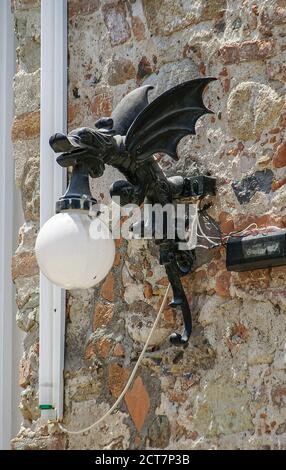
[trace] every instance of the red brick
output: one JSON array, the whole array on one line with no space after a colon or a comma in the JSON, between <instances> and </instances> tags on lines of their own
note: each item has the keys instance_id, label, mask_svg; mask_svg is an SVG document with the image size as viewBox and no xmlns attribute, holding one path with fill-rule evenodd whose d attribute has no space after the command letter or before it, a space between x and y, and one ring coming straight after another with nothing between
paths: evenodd
<instances>
[{"instance_id":1,"label":"red brick","mask_svg":"<svg viewBox=\"0 0 286 470\"><path fill-rule=\"evenodd\" d=\"M114 356L117 357L124 357L125 355L125 350L122 344L118 343L117 343L114 348L113 353Z\"/></svg>"},{"instance_id":2,"label":"red brick","mask_svg":"<svg viewBox=\"0 0 286 470\"><path fill-rule=\"evenodd\" d=\"M206 73L206 67L204 63L202 62L200 62L198 66L199 72L202 73L200 74L204 76Z\"/></svg>"},{"instance_id":3,"label":"red brick","mask_svg":"<svg viewBox=\"0 0 286 470\"><path fill-rule=\"evenodd\" d=\"M106 358L107 358L111 349L112 344L110 340L106 338L101 338L96 344L96 350L99 356L105 359Z\"/></svg>"},{"instance_id":4,"label":"red brick","mask_svg":"<svg viewBox=\"0 0 286 470\"><path fill-rule=\"evenodd\" d=\"M219 275L216 279L215 290L217 294L223 297L229 297L230 293L229 291L230 285L230 280L231 274L228 272L223 272L223 273Z\"/></svg>"},{"instance_id":5,"label":"red brick","mask_svg":"<svg viewBox=\"0 0 286 470\"><path fill-rule=\"evenodd\" d=\"M252 5L251 10L254 15L258 16L259 14L259 9L257 4L253 4L255 5Z\"/></svg>"},{"instance_id":6,"label":"red brick","mask_svg":"<svg viewBox=\"0 0 286 470\"><path fill-rule=\"evenodd\" d=\"M127 382L129 375L129 371L126 369L115 363L111 363L108 367L108 386L111 393L113 397L117 399L122 391Z\"/></svg>"},{"instance_id":7,"label":"red brick","mask_svg":"<svg viewBox=\"0 0 286 470\"><path fill-rule=\"evenodd\" d=\"M115 266L119 266L121 261L121 255L118 251L115 256L114 265Z\"/></svg>"},{"instance_id":8,"label":"red brick","mask_svg":"<svg viewBox=\"0 0 286 470\"><path fill-rule=\"evenodd\" d=\"M274 44L272 40L254 40L252 41L246 41L240 44L239 49L239 53L240 61L244 61L261 60L273 56Z\"/></svg>"},{"instance_id":9,"label":"red brick","mask_svg":"<svg viewBox=\"0 0 286 470\"><path fill-rule=\"evenodd\" d=\"M114 302L115 296L114 288L115 284L115 281L114 276L112 272L110 272L107 276L101 288L101 289L100 293L103 298L111 302Z\"/></svg>"},{"instance_id":10,"label":"red brick","mask_svg":"<svg viewBox=\"0 0 286 470\"><path fill-rule=\"evenodd\" d=\"M255 224L259 227L257 228L262 228L273 225L275 226L282 227L284 226L283 217L273 214L264 214L260 216L258 216L251 214L246 216L245 214L241 214L236 218L235 230L243 230L249 226L251 224ZM255 229L253 227L249 229L251 230Z\"/></svg>"},{"instance_id":11,"label":"red brick","mask_svg":"<svg viewBox=\"0 0 286 470\"><path fill-rule=\"evenodd\" d=\"M284 185L285 185L286 181L286 178L284 178L282 179L277 181L273 181L272 184L272 191L275 191L279 189Z\"/></svg>"},{"instance_id":12,"label":"red brick","mask_svg":"<svg viewBox=\"0 0 286 470\"><path fill-rule=\"evenodd\" d=\"M226 67L223 67L223 68L219 74L219 76L224 76L225 78L228 74L228 71Z\"/></svg>"},{"instance_id":13,"label":"red brick","mask_svg":"<svg viewBox=\"0 0 286 470\"><path fill-rule=\"evenodd\" d=\"M112 320L114 312L114 305L110 304L111 305L106 305L102 303L98 302L95 307L93 318L93 331L94 331L99 328L105 326Z\"/></svg>"},{"instance_id":14,"label":"red brick","mask_svg":"<svg viewBox=\"0 0 286 470\"><path fill-rule=\"evenodd\" d=\"M281 386L277 386L279 387L275 387L271 392L271 397L274 405L278 406L279 407L285 407L286 405L286 388Z\"/></svg>"},{"instance_id":15,"label":"red brick","mask_svg":"<svg viewBox=\"0 0 286 470\"><path fill-rule=\"evenodd\" d=\"M167 287L169 283L169 281L167 277L166 277L159 279L156 283L156 284L161 286L165 286Z\"/></svg>"},{"instance_id":16,"label":"red brick","mask_svg":"<svg viewBox=\"0 0 286 470\"><path fill-rule=\"evenodd\" d=\"M107 117L111 115L112 109L112 102L111 97L107 94L106 93L102 93L97 95L92 99L90 108L91 108L92 115L94 119L98 119L101 117Z\"/></svg>"},{"instance_id":17,"label":"red brick","mask_svg":"<svg viewBox=\"0 0 286 470\"><path fill-rule=\"evenodd\" d=\"M241 43L237 43L225 44L218 52L224 65L228 65L237 63L245 61L262 60L271 57L273 54L274 49L274 45L273 41L269 39L270 40L257 40L245 41Z\"/></svg>"},{"instance_id":18,"label":"red brick","mask_svg":"<svg viewBox=\"0 0 286 470\"><path fill-rule=\"evenodd\" d=\"M153 296L153 292L152 285L148 282L146 281L144 284L144 290L143 288L144 297L148 299L152 297Z\"/></svg>"},{"instance_id":19,"label":"red brick","mask_svg":"<svg viewBox=\"0 0 286 470\"><path fill-rule=\"evenodd\" d=\"M69 20L75 17L75 16L92 14L93 13L99 9L100 4L100 0L69 0L68 3L68 14Z\"/></svg>"},{"instance_id":20,"label":"red brick","mask_svg":"<svg viewBox=\"0 0 286 470\"><path fill-rule=\"evenodd\" d=\"M229 92L230 88L230 79L228 78L224 80L224 90L227 94Z\"/></svg>"},{"instance_id":21,"label":"red brick","mask_svg":"<svg viewBox=\"0 0 286 470\"><path fill-rule=\"evenodd\" d=\"M36 111L21 115L15 118L13 123L12 130L12 141L30 139L37 137L39 137L40 133L40 111Z\"/></svg>"},{"instance_id":22,"label":"red brick","mask_svg":"<svg viewBox=\"0 0 286 470\"><path fill-rule=\"evenodd\" d=\"M218 270L217 264L215 262L211 262L208 266L207 271L208 275L212 277L213 277L217 274Z\"/></svg>"},{"instance_id":23,"label":"red brick","mask_svg":"<svg viewBox=\"0 0 286 470\"><path fill-rule=\"evenodd\" d=\"M280 168L286 166L286 142L283 142L283 143L279 145L273 158L273 166L276 168Z\"/></svg>"},{"instance_id":24,"label":"red brick","mask_svg":"<svg viewBox=\"0 0 286 470\"><path fill-rule=\"evenodd\" d=\"M68 105L67 115L68 113L68 126L71 126L77 119L80 115L81 107L79 103L74 104L70 103Z\"/></svg>"},{"instance_id":25,"label":"red brick","mask_svg":"<svg viewBox=\"0 0 286 470\"><path fill-rule=\"evenodd\" d=\"M249 331L243 323L238 323L234 325L231 332L231 336L239 337L242 341L246 342L249 336Z\"/></svg>"},{"instance_id":26,"label":"red brick","mask_svg":"<svg viewBox=\"0 0 286 470\"><path fill-rule=\"evenodd\" d=\"M141 41L141 40L145 39L145 27L141 19L137 16L133 16L132 19L132 28L134 36L137 41Z\"/></svg>"},{"instance_id":27,"label":"red brick","mask_svg":"<svg viewBox=\"0 0 286 470\"><path fill-rule=\"evenodd\" d=\"M232 64L239 63L240 58L239 57L239 47L237 43L232 43L234 44L227 44L222 47L218 52L220 57L221 57L223 64L228 65Z\"/></svg>"},{"instance_id":28,"label":"red brick","mask_svg":"<svg viewBox=\"0 0 286 470\"><path fill-rule=\"evenodd\" d=\"M137 377L134 383L132 388L127 391L125 397L125 401L127 405L128 410L138 432L140 432L143 426L150 409L150 402L149 395L145 387L141 377Z\"/></svg>"},{"instance_id":29,"label":"red brick","mask_svg":"<svg viewBox=\"0 0 286 470\"><path fill-rule=\"evenodd\" d=\"M248 271L237 273L233 276L233 282L235 286L244 289L255 288L264 289L269 286L270 278L270 273L269 269L260 269L253 271Z\"/></svg>"},{"instance_id":30,"label":"red brick","mask_svg":"<svg viewBox=\"0 0 286 470\"><path fill-rule=\"evenodd\" d=\"M85 359L88 360L92 359L95 355L96 357L96 349L94 344L93 343L89 343L86 348L85 353Z\"/></svg>"},{"instance_id":31,"label":"red brick","mask_svg":"<svg viewBox=\"0 0 286 470\"><path fill-rule=\"evenodd\" d=\"M226 212L221 212L219 216L220 227L222 234L228 234L233 231L234 231L234 222L232 218L231 214L230 214Z\"/></svg>"},{"instance_id":32,"label":"red brick","mask_svg":"<svg viewBox=\"0 0 286 470\"><path fill-rule=\"evenodd\" d=\"M170 325L174 325L176 321L176 314L175 310L171 308L168 308L164 310L164 314L163 312L165 322L169 324ZM160 306L159 307L160 309Z\"/></svg>"},{"instance_id":33,"label":"red brick","mask_svg":"<svg viewBox=\"0 0 286 470\"><path fill-rule=\"evenodd\" d=\"M146 56L143 56L140 61L138 65L137 76L136 74L137 82L138 83L145 77L149 75L153 72L153 69L149 61Z\"/></svg>"}]
</instances>

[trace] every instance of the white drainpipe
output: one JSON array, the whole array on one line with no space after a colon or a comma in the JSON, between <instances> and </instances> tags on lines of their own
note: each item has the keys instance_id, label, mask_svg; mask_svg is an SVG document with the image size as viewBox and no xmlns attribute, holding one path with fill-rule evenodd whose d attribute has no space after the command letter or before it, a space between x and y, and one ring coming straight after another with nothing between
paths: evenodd
<instances>
[{"instance_id":1,"label":"white drainpipe","mask_svg":"<svg viewBox=\"0 0 286 470\"><path fill-rule=\"evenodd\" d=\"M54 214L55 202L65 192L66 183L66 173L56 162L55 155L49 146L49 137L56 132L66 132L67 128L67 0L41 0L41 119L40 160L40 222L42 226ZM39 402L42 420L55 419L61 419L63 414L63 383L65 328L65 291L52 285L41 273L40 278L40 348L39 371Z\"/></svg>"},{"instance_id":2,"label":"white drainpipe","mask_svg":"<svg viewBox=\"0 0 286 470\"><path fill-rule=\"evenodd\" d=\"M0 128L0 450L10 449L12 417L12 352L13 304L13 287L11 275L11 265L13 246L13 204L14 170L11 142L11 130L13 115L13 96L12 87L15 63L14 50L14 28L10 0L1 0L0 5Z\"/></svg>"}]
</instances>

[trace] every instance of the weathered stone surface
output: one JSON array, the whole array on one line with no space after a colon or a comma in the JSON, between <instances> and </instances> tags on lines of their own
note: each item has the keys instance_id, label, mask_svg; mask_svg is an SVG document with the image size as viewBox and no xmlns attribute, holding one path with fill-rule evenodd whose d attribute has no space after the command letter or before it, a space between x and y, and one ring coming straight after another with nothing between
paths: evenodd
<instances>
[{"instance_id":1,"label":"weathered stone surface","mask_svg":"<svg viewBox=\"0 0 286 470\"><path fill-rule=\"evenodd\" d=\"M267 74L267 78L270 80L278 80L284 83L285 83L286 79L286 67L284 63L281 63L281 61L279 57L274 58L276 59L271 60L271 59L267 61L267 66L266 64L267 70L266 69Z\"/></svg>"},{"instance_id":2,"label":"weathered stone surface","mask_svg":"<svg viewBox=\"0 0 286 470\"><path fill-rule=\"evenodd\" d=\"M14 0L17 40L17 71L15 82L16 121L13 129L17 184L22 192L26 221L20 232L19 245L16 254L21 274L16 279L17 324L26 333L20 371L20 382L23 388L21 403L25 424L12 446L18 449L149 449L239 449L286 448L285 372L285 267L238 273L225 272L225 249L198 250L195 272L184 277L183 281L193 314L193 333L187 349L177 349L169 345L168 334L181 328L181 312L166 307L143 361L137 378L124 401L115 413L89 432L63 439L56 425L40 426L37 395L38 375L39 276L33 263L25 263L26 253L32 253L38 229L39 102L40 36L40 6L38 0ZM210 212L225 234L245 228L254 222L259 227L286 226L285 208L284 137L286 122L285 106L281 110L285 81L285 6L283 0L265 0L251 4L221 0L141 0L126 2L122 0L69 0L69 87L68 124L70 129L81 126L94 127L95 120L111 113L115 106L129 91L142 84L154 85L151 99L180 82L201 76L214 76L219 78L206 89L203 102L216 114L198 119L195 136L186 137L179 145L180 160L176 163L162 156L157 157L167 175L209 174L217 178L217 194ZM120 394L150 332L168 282L164 268L158 264L158 249L151 243L137 240L130 242L116 242L117 256L110 278L94 289L67 292L65 367L65 403L64 424L68 429L77 430L87 426L105 413ZM123 177L109 166L103 177L92 182L92 190L96 199L108 201L109 184Z\"/></svg>"},{"instance_id":3,"label":"weathered stone surface","mask_svg":"<svg viewBox=\"0 0 286 470\"><path fill-rule=\"evenodd\" d=\"M193 425L197 432L209 437L224 434L236 433L253 429L249 404L249 397L247 391L238 389L235 384L229 383L224 383L221 379L216 382L211 381L207 383L205 388L199 396L194 408L193 415ZM236 412L239 408L240 412Z\"/></svg>"},{"instance_id":4,"label":"weathered stone surface","mask_svg":"<svg viewBox=\"0 0 286 470\"><path fill-rule=\"evenodd\" d=\"M126 81L131 79L135 77L136 73L135 68L131 60L122 57L122 58L118 59L114 59L111 63L108 69L108 78L109 84L113 86L125 83Z\"/></svg>"},{"instance_id":5,"label":"weathered stone surface","mask_svg":"<svg viewBox=\"0 0 286 470\"><path fill-rule=\"evenodd\" d=\"M36 8L40 6L40 0L11 0L11 5L13 9L13 11L18 10L23 10L27 9L28 10L32 8Z\"/></svg>"},{"instance_id":6,"label":"weathered stone surface","mask_svg":"<svg viewBox=\"0 0 286 470\"><path fill-rule=\"evenodd\" d=\"M24 418L25 419L31 422L38 419L40 416L38 398L36 394L37 393L34 386L28 385L25 389L21 394L21 398L20 409L22 414Z\"/></svg>"},{"instance_id":7,"label":"weathered stone surface","mask_svg":"<svg viewBox=\"0 0 286 470\"><path fill-rule=\"evenodd\" d=\"M109 32L110 39L112 46L124 43L130 38L131 34L129 23L127 22L124 2L120 0L120 1L111 2L104 5L102 9L105 23L107 28Z\"/></svg>"},{"instance_id":8,"label":"weathered stone surface","mask_svg":"<svg viewBox=\"0 0 286 470\"><path fill-rule=\"evenodd\" d=\"M34 252L27 251L29 252L22 252L18 254L14 255L12 263L12 277L13 281L19 277L28 277L33 276L38 273L39 270Z\"/></svg>"},{"instance_id":9,"label":"weathered stone surface","mask_svg":"<svg viewBox=\"0 0 286 470\"><path fill-rule=\"evenodd\" d=\"M31 158L26 162L24 167L23 174L21 190L22 194L22 203L24 214L26 220L38 221L39 217L40 206L39 183L39 157Z\"/></svg>"},{"instance_id":10,"label":"weathered stone surface","mask_svg":"<svg viewBox=\"0 0 286 470\"><path fill-rule=\"evenodd\" d=\"M265 5L261 7L259 18L258 30L266 36L273 36L273 27L276 25L280 25L285 24L286 20L286 11L285 6L283 0L280 4L276 2L271 5Z\"/></svg>"},{"instance_id":11,"label":"weathered stone surface","mask_svg":"<svg viewBox=\"0 0 286 470\"><path fill-rule=\"evenodd\" d=\"M15 23L15 29L18 41L17 42L17 61L21 69L28 73L32 73L40 69L40 26L41 22L40 13L39 2L37 1L32 4L28 0L25 2L18 2L18 5L25 8L16 8L15 15L16 22ZM31 12L29 11L31 6Z\"/></svg>"},{"instance_id":12,"label":"weathered stone surface","mask_svg":"<svg viewBox=\"0 0 286 470\"><path fill-rule=\"evenodd\" d=\"M145 27L143 21L137 16L133 16L132 19L132 29L134 36L137 41L140 41L145 39Z\"/></svg>"},{"instance_id":13,"label":"weathered stone surface","mask_svg":"<svg viewBox=\"0 0 286 470\"><path fill-rule=\"evenodd\" d=\"M14 76L14 84L15 106L15 115L18 116L36 111L40 108L40 70L38 70L33 73L25 73L22 69Z\"/></svg>"},{"instance_id":14,"label":"weathered stone surface","mask_svg":"<svg viewBox=\"0 0 286 470\"><path fill-rule=\"evenodd\" d=\"M98 10L100 6L100 0L81 0L80 2L77 0L69 0L68 5L68 14L69 20L76 18L81 15L86 15L91 14Z\"/></svg>"},{"instance_id":15,"label":"weathered stone surface","mask_svg":"<svg viewBox=\"0 0 286 470\"><path fill-rule=\"evenodd\" d=\"M271 170L267 170L263 171L258 171L251 175L246 177L240 181L235 181L232 183L232 187L237 198L240 204L246 203L250 201L252 197L257 191L261 191L268 194L272 190L272 186L273 174Z\"/></svg>"},{"instance_id":16,"label":"weathered stone surface","mask_svg":"<svg viewBox=\"0 0 286 470\"><path fill-rule=\"evenodd\" d=\"M14 119L12 130L12 138L14 141L18 140L22 140L34 138L39 136L40 130L40 111L35 111L26 114L22 114L22 115Z\"/></svg>"},{"instance_id":17,"label":"weathered stone surface","mask_svg":"<svg viewBox=\"0 0 286 470\"><path fill-rule=\"evenodd\" d=\"M98 328L105 326L112 320L114 312L114 305L110 304L107 305L102 303L98 302L95 307L93 318L93 331L94 331Z\"/></svg>"},{"instance_id":18,"label":"weathered stone surface","mask_svg":"<svg viewBox=\"0 0 286 470\"><path fill-rule=\"evenodd\" d=\"M168 419L166 416L158 415L154 420L149 429L148 433L148 437L150 441L150 446L156 448L163 449L167 447L169 442L171 433L170 430L170 424Z\"/></svg>"},{"instance_id":19,"label":"weathered stone surface","mask_svg":"<svg viewBox=\"0 0 286 470\"><path fill-rule=\"evenodd\" d=\"M126 319L125 317L127 331L133 340L141 344L145 343L149 334L155 318L155 314L154 309L143 302L139 301L140 302L136 302L130 306L130 310L126 314ZM172 326L161 320L152 337L150 343L152 346L162 344L172 331Z\"/></svg>"},{"instance_id":20,"label":"weathered stone surface","mask_svg":"<svg viewBox=\"0 0 286 470\"><path fill-rule=\"evenodd\" d=\"M228 99L227 108L228 123L231 134L237 138L244 140L251 140L259 137L262 131L266 130L274 125L278 118L283 105L283 99L279 97L273 89L266 85L261 84L257 82L250 81L240 83L237 87L233 89Z\"/></svg>"},{"instance_id":21,"label":"weathered stone surface","mask_svg":"<svg viewBox=\"0 0 286 470\"><path fill-rule=\"evenodd\" d=\"M140 432L144 424L146 418L150 409L150 402L149 395L145 387L141 377L137 377L134 382L133 386L126 392L125 399L127 406L129 412L133 421L138 432Z\"/></svg>"},{"instance_id":22,"label":"weathered stone surface","mask_svg":"<svg viewBox=\"0 0 286 470\"><path fill-rule=\"evenodd\" d=\"M35 159L39 159L40 147L40 142L38 137L33 139L16 140L13 144L13 150L15 165L15 181L18 188L21 188L24 171L26 163L30 159L34 160Z\"/></svg>"},{"instance_id":23,"label":"weathered stone surface","mask_svg":"<svg viewBox=\"0 0 286 470\"><path fill-rule=\"evenodd\" d=\"M20 362L19 369L19 385L24 388L30 383L31 369L31 364L29 359L22 358Z\"/></svg>"},{"instance_id":24,"label":"weathered stone surface","mask_svg":"<svg viewBox=\"0 0 286 470\"><path fill-rule=\"evenodd\" d=\"M60 450L66 450L67 440L66 435L62 434L56 434L44 436L38 436L37 437L35 433L31 433L27 436L23 433L16 438L12 440L11 444L12 446L12 450L55 450L53 451Z\"/></svg>"},{"instance_id":25,"label":"weathered stone surface","mask_svg":"<svg viewBox=\"0 0 286 470\"><path fill-rule=\"evenodd\" d=\"M117 412L108 417L102 424L92 429L92 431L86 434L73 435L69 436L67 448L69 450L76 450L80 449L85 450L98 450L99 448L105 450L127 449L129 448L128 444L130 439L130 431L126 423L127 414L117 411ZM110 408L110 403L98 403L91 399L86 401L74 402L72 404L69 421L65 424L70 429L80 429L80 423L84 423L87 425L94 423L95 416L99 417L104 415ZM110 432L106 436L106 428L110 429Z\"/></svg>"},{"instance_id":26,"label":"weathered stone surface","mask_svg":"<svg viewBox=\"0 0 286 470\"><path fill-rule=\"evenodd\" d=\"M203 0L191 3L179 1L175 2L171 0L157 0L156 3L151 0L143 0L143 6L149 28L154 35L168 36L173 33L181 30L199 22L220 18L226 6L226 0Z\"/></svg>"}]
</instances>

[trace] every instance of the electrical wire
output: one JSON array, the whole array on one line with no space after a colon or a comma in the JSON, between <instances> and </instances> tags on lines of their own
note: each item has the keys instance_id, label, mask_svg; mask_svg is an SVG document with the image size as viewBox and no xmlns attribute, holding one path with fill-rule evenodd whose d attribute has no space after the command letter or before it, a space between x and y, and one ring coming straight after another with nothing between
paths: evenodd
<instances>
[{"instance_id":1,"label":"electrical wire","mask_svg":"<svg viewBox=\"0 0 286 470\"><path fill-rule=\"evenodd\" d=\"M221 243L219 244L213 241L214 239L214 237L211 237L211 238L206 235L202 229L201 225L199 221L199 217L197 217L197 224L199 229L201 233L203 238L205 238L208 242L212 244L214 246L209 247L205 247L206 249L210 249L215 247L216 246L220 246L221 244ZM199 234L198 236L200 236ZM201 246L202 248L202 245Z\"/></svg>"},{"instance_id":2,"label":"electrical wire","mask_svg":"<svg viewBox=\"0 0 286 470\"><path fill-rule=\"evenodd\" d=\"M132 382L135 376L143 357L150 342L152 335L155 330L160 318L166 304L168 295L170 290L170 283L167 288L162 302L159 311L152 327L142 351L126 384L123 390L115 402L111 407L104 415L89 426L80 430L69 430L62 425L61 423L57 422L60 429L65 433L75 435L81 434L89 431L96 426L106 419L117 407L124 397Z\"/></svg>"}]
</instances>

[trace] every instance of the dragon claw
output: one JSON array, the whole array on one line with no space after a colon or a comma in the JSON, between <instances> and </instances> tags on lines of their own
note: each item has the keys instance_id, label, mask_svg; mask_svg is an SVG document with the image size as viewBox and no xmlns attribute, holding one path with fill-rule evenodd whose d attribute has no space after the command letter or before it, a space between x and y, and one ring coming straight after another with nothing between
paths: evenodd
<instances>
[{"instance_id":1,"label":"dragon claw","mask_svg":"<svg viewBox=\"0 0 286 470\"><path fill-rule=\"evenodd\" d=\"M188 343L188 339L185 335L181 335L181 334L174 332L176 333L172 333L169 338L172 345L177 346L182 346L186 347Z\"/></svg>"}]
</instances>

